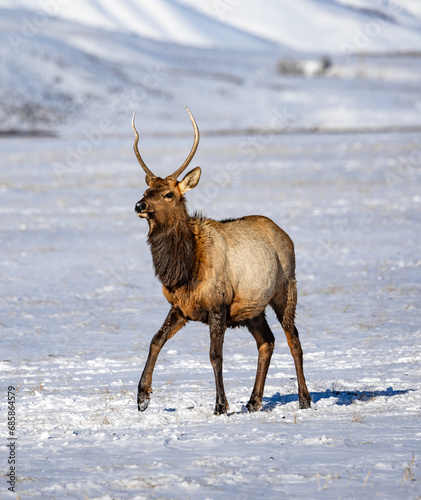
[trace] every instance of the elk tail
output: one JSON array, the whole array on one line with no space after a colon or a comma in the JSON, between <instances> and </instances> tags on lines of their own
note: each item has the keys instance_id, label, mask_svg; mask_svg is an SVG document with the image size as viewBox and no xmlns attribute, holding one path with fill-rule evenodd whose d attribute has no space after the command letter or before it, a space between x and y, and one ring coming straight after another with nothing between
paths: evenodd
<instances>
[{"instance_id":1,"label":"elk tail","mask_svg":"<svg viewBox=\"0 0 421 500\"><path fill-rule=\"evenodd\" d=\"M286 286L287 288L286 292L287 300L286 306L284 312L282 323L283 328L289 331L293 332L295 324L295 316L297 300L297 284L296 279L289 279Z\"/></svg>"}]
</instances>

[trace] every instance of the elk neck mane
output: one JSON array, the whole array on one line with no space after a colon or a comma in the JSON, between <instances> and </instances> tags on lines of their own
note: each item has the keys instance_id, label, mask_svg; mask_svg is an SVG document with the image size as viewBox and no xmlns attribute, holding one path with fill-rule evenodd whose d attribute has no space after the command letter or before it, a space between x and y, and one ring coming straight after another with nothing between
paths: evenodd
<instances>
[{"instance_id":1,"label":"elk neck mane","mask_svg":"<svg viewBox=\"0 0 421 500\"><path fill-rule=\"evenodd\" d=\"M156 275L164 286L171 289L187 285L193 281L196 277L198 264L197 259L197 244L193 228L194 221L197 217L192 217L188 216L184 219L178 220L176 224L158 226L148 235L148 242L150 246L155 272Z\"/></svg>"}]
</instances>

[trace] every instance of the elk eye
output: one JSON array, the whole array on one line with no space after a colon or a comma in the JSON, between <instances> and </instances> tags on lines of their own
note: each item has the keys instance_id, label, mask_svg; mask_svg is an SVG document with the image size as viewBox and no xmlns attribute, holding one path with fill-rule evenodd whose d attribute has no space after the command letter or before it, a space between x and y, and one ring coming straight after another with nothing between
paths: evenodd
<instances>
[{"instance_id":1,"label":"elk eye","mask_svg":"<svg viewBox=\"0 0 421 500\"><path fill-rule=\"evenodd\" d=\"M174 195L172 194L174 193L170 192L166 194L165 193L164 198L171 199L172 199Z\"/></svg>"}]
</instances>

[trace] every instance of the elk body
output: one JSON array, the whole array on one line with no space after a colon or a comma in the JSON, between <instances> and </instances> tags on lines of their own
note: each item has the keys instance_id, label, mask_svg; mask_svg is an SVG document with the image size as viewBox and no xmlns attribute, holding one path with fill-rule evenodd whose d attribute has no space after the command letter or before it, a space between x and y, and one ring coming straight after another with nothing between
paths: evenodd
<instances>
[{"instance_id":1,"label":"elk body","mask_svg":"<svg viewBox=\"0 0 421 500\"><path fill-rule=\"evenodd\" d=\"M284 330L295 363L298 385L299 408L310 408L311 400L304 378L302 351L298 332L295 326L295 312L297 299L294 246L289 236L272 221L264 216L248 216L237 219L218 221L196 215L191 217L187 212L184 194L198 184L202 169L196 167L181 180L176 179L185 170L197 150L199 139L198 126L187 107L195 134L194 144L188 157L180 168L164 179L154 175L145 164L138 150L139 135L136 130L133 117L132 125L135 135L134 151L139 162L146 173L147 191L134 208L138 216L147 220L149 225L148 242L151 250L155 271L163 286L163 294L172 306L162 326L152 339L146 364L138 386L138 408L141 412L149 406L153 371L159 353L166 342L172 337L190 320L203 322L210 327L210 359L214 372L216 387L215 415L227 413L228 404L224 389L222 372L224 335L227 327L246 326L257 343L258 355L257 373L253 390L247 408L251 412L261 409L265 381L274 347L274 336L265 318L265 309L269 304L273 309Z\"/></svg>"}]
</instances>

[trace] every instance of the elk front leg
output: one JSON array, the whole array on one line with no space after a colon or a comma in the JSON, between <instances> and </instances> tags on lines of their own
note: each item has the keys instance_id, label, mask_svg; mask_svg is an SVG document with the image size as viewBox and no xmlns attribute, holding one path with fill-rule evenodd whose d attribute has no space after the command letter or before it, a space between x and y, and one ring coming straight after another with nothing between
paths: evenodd
<instances>
[{"instance_id":1,"label":"elk front leg","mask_svg":"<svg viewBox=\"0 0 421 500\"><path fill-rule=\"evenodd\" d=\"M186 320L178 309L174 308L171 308L164 323L158 332L154 336L150 344L149 354L138 386L138 411L144 411L148 406L150 401L150 397L152 380L152 376L156 361L160 352L166 341L172 337L186 324Z\"/></svg>"},{"instance_id":2,"label":"elk front leg","mask_svg":"<svg viewBox=\"0 0 421 500\"><path fill-rule=\"evenodd\" d=\"M228 405L224 389L222 368L223 362L223 344L226 327L226 310L222 310L215 313L211 313L209 322L210 332L210 359L214 372L216 387L216 403L214 412L216 416L227 413Z\"/></svg>"},{"instance_id":3,"label":"elk front leg","mask_svg":"<svg viewBox=\"0 0 421 500\"><path fill-rule=\"evenodd\" d=\"M273 334L266 320L264 313L253 319L248 321L246 325L256 341L258 350L258 361L256 377L254 387L249 401L246 406L249 412L254 412L259 410L262 406L262 400L265 382L272 355L274 349L275 339Z\"/></svg>"}]
</instances>

